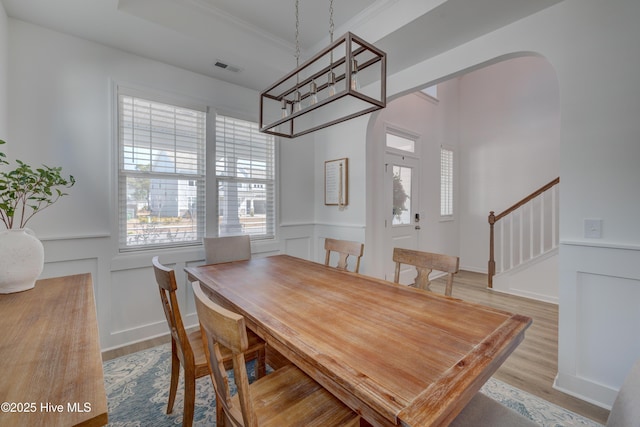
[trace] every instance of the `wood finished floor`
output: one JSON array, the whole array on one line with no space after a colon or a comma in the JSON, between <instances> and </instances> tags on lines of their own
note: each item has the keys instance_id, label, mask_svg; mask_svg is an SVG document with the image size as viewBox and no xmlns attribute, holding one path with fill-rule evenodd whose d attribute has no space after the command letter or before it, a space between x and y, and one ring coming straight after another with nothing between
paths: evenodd
<instances>
[{"instance_id":1,"label":"wood finished floor","mask_svg":"<svg viewBox=\"0 0 640 427\"><path fill-rule=\"evenodd\" d=\"M511 312L531 317L534 321L527 331L524 340L499 369L494 376L495 378L602 424L606 423L609 411L556 390L552 387L557 370L558 338L558 305L508 295L486 289L487 275L464 271L460 271L454 278L453 297L490 306ZM104 361L169 342L168 335L102 353ZM435 279L432 284L432 291L442 293L445 285L444 279Z\"/></svg>"}]
</instances>

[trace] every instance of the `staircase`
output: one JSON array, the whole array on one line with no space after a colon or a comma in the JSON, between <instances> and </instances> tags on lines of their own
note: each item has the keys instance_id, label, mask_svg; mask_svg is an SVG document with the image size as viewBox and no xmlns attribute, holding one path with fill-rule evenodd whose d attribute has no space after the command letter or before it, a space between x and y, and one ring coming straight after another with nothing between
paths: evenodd
<instances>
[{"instance_id":1,"label":"staircase","mask_svg":"<svg viewBox=\"0 0 640 427\"><path fill-rule=\"evenodd\" d=\"M490 230L490 256L488 266L488 287L503 291L553 302L558 297L553 297L554 289L550 289L549 280L553 280L557 283L557 258L559 235L558 229L559 219L559 181L558 177L498 214L491 210L488 219ZM513 292L513 284L517 282L517 291ZM517 275L519 280L513 280Z\"/></svg>"}]
</instances>

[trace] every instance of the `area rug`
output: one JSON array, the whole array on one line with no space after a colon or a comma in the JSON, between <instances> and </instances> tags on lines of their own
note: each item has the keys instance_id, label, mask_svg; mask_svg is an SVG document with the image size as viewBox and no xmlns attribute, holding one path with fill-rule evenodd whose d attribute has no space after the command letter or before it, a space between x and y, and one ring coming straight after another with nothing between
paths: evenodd
<instances>
[{"instance_id":1,"label":"area rug","mask_svg":"<svg viewBox=\"0 0 640 427\"><path fill-rule=\"evenodd\" d=\"M104 367L105 384L108 402L109 427L150 427L179 426L182 422L183 394L183 377L181 373L173 414L166 415L170 375L170 345L166 344L105 362ZM497 380L490 378L480 391L542 426L547 427L584 426L591 427L602 427L600 424ZM215 426L215 398L210 378L206 377L196 380L196 396L194 426ZM253 365L248 365L249 376L253 379Z\"/></svg>"}]
</instances>

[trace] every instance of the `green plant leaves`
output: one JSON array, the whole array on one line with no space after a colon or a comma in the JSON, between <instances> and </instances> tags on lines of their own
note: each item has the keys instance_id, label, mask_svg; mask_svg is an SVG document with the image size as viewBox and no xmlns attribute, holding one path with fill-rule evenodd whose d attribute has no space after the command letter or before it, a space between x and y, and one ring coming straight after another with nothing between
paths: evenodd
<instances>
[{"instance_id":1,"label":"green plant leaves","mask_svg":"<svg viewBox=\"0 0 640 427\"><path fill-rule=\"evenodd\" d=\"M9 171L0 171L0 218L7 228L24 228L27 222L37 213L57 202L59 198L68 195L59 188L70 188L76 183L75 179L71 174L67 179L63 176L61 167L51 167L44 165L35 169L20 160L16 160L17 167ZM8 165L5 153L0 152L0 165ZM0 140L0 144L6 144L4 140Z\"/></svg>"}]
</instances>

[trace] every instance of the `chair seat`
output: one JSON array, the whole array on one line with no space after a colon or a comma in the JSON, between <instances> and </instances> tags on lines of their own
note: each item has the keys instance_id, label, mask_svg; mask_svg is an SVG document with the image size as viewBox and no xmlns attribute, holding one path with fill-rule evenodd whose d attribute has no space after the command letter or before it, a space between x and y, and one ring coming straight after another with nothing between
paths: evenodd
<instances>
[{"instance_id":1,"label":"chair seat","mask_svg":"<svg viewBox=\"0 0 640 427\"><path fill-rule=\"evenodd\" d=\"M209 374L209 368L207 362L207 358L204 351L202 344L202 337L200 329L198 329L188 333L187 337L189 341L194 354L195 370L195 378L200 378Z\"/></svg>"},{"instance_id":2,"label":"chair seat","mask_svg":"<svg viewBox=\"0 0 640 427\"><path fill-rule=\"evenodd\" d=\"M272 426L277 427L296 425L308 427L355 426L360 426L360 417L294 365L287 365L249 385L254 408L258 424L262 427ZM236 412L236 419L242 419L238 394L232 397L232 410Z\"/></svg>"},{"instance_id":3,"label":"chair seat","mask_svg":"<svg viewBox=\"0 0 640 427\"><path fill-rule=\"evenodd\" d=\"M209 368L207 362L207 357L203 345L201 330L199 328L187 334L194 354L194 359L196 367L195 376L198 378L209 374ZM258 356L258 352L264 349L264 341L251 330L247 330L249 346L245 354ZM227 348L221 346L221 351L226 369L232 369L232 352ZM266 372L257 372L256 375L258 378L264 376ZM257 364L256 369L264 368L264 362ZM249 360L254 357L248 357Z\"/></svg>"},{"instance_id":4,"label":"chair seat","mask_svg":"<svg viewBox=\"0 0 640 427\"><path fill-rule=\"evenodd\" d=\"M451 422L450 427L461 427L465 426L474 427L537 427L538 425L516 412L483 394L478 392L456 418Z\"/></svg>"}]
</instances>

